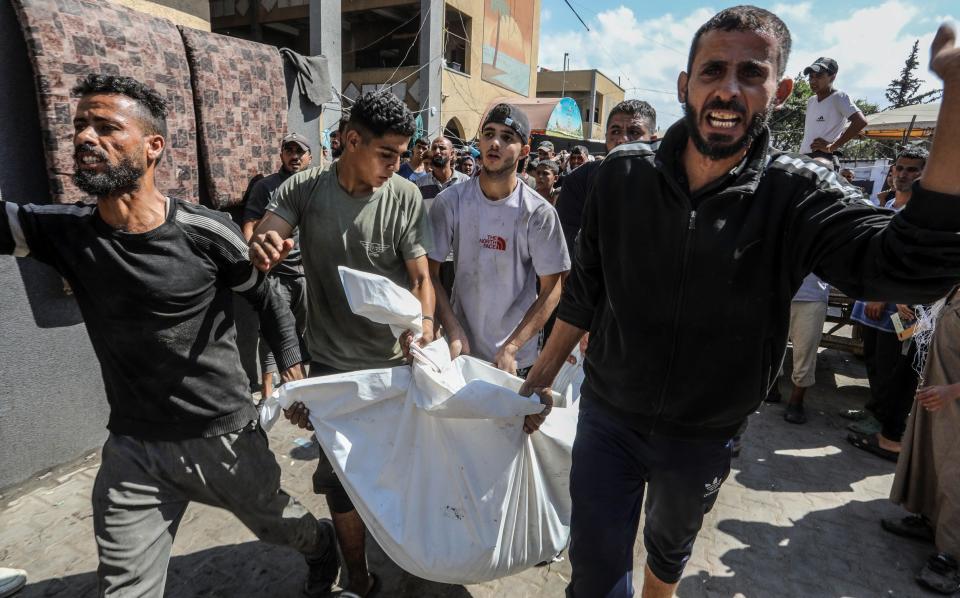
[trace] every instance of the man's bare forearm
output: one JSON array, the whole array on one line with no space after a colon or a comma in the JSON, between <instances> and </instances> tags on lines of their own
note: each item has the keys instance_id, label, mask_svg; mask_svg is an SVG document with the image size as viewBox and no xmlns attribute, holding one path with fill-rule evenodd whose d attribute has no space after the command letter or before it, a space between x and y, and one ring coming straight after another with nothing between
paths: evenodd
<instances>
[{"instance_id":1,"label":"man's bare forearm","mask_svg":"<svg viewBox=\"0 0 960 598\"><path fill-rule=\"evenodd\" d=\"M863 116L858 112L847 127L841 136L833 143L829 147L831 153L838 151L848 142L857 137L866 126L867 122Z\"/></svg>"},{"instance_id":2,"label":"man's bare forearm","mask_svg":"<svg viewBox=\"0 0 960 598\"><path fill-rule=\"evenodd\" d=\"M564 363L582 337L587 331L574 326L564 321L557 319L546 345L527 376L526 385L533 389L550 386Z\"/></svg>"},{"instance_id":3,"label":"man's bare forearm","mask_svg":"<svg viewBox=\"0 0 960 598\"><path fill-rule=\"evenodd\" d=\"M541 277L541 291L536 300L526 312L520 323L507 340L506 344L513 344L518 350L522 347L542 329L557 306L561 293L560 274L545 277Z\"/></svg>"}]
</instances>

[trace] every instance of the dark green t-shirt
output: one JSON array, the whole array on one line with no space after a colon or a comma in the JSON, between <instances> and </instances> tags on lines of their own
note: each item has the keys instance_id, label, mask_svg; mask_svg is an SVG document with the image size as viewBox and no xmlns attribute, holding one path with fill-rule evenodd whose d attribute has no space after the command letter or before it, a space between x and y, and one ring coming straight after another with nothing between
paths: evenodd
<instances>
[{"instance_id":1,"label":"dark green t-shirt","mask_svg":"<svg viewBox=\"0 0 960 598\"><path fill-rule=\"evenodd\" d=\"M293 175L277 189L267 209L300 230L300 246L308 293L308 315L305 336L311 359L342 371L396 366L404 363L400 347L388 326L377 324L354 314L349 308L338 273L338 265L381 275L407 289L410 284L405 262L425 255L429 251L427 222L422 199L416 186L396 174L373 193L362 197L352 197L340 186L335 165L325 172L316 167Z\"/></svg>"}]
</instances>

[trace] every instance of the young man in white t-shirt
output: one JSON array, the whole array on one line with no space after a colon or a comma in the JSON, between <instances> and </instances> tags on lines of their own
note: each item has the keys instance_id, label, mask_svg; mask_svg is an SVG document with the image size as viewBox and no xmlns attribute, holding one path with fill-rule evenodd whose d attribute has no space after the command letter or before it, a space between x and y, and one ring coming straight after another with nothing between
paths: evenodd
<instances>
[{"instance_id":1,"label":"young man in white t-shirt","mask_svg":"<svg viewBox=\"0 0 960 598\"><path fill-rule=\"evenodd\" d=\"M808 76L810 86L814 94L808 100L805 119L804 134L800 149L800 153L832 159L834 154L846 143L857 136L867 124L864 115L845 92L834 89L833 85L838 71L838 64L834 59L821 57L804 69L804 75Z\"/></svg>"},{"instance_id":2,"label":"young man in white t-shirt","mask_svg":"<svg viewBox=\"0 0 960 598\"><path fill-rule=\"evenodd\" d=\"M570 269L570 260L557 213L554 207L527 185L521 184L517 175L517 163L530 152L528 118L515 106L500 103L489 112L481 129L479 144L482 158L482 169L478 177L444 190L436 198L429 214L435 244L427 256L437 296L437 315L450 342L452 355L467 354L492 362L500 369L523 377L538 355L537 339L540 331L559 302L562 276ZM439 282L440 266L452 250L456 277L450 298Z\"/></svg>"}]
</instances>

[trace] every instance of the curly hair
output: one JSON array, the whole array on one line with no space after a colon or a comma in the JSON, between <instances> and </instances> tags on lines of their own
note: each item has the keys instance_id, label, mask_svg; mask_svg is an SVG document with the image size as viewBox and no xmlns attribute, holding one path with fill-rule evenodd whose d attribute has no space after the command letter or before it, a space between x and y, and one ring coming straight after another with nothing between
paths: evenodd
<instances>
[{"instance_id":1,"label":"curly hair","mask_svg":"<svg viewBox=\"0 0 960 598\"><path fill-rule=\"evenodd\" d=\"M76 98L92 94L120 94L136 101L140 109L140 119L145 131L149 134L157 134L166 137L167 133L166 119L168 102L156 91L142 83L130 77L90 73L73 87L71 91Z\"/></svg>"},{"instance_id":2,"label":"curly hair","mask_svg":"<svg viewBox=\"0 0 960 598\"><path fill-rule=\"evenodd\" d=\"M692 76L692 67L700 38L709 31L742 32L752 32L770 35L776 40L778 46L777 67L777 75L779 79L783 77L791 50L792 38L788 28L778 16L767 10L753 6L743 5L725 9L715 15L700 27L694 35L691 45L688 58L687 73Z\"/></svg>"},{"instance_id":3,"label":"curly hair","mask_svg":"<svg viewBox=\"0 0 960 598\"><path fill-rule=\"evenodd\" d=\"M608 123L616 114L625 114L632 117L639 117L648 123L648 129L652 134L656 129L657 116L654 107L645 101L634 99L622 101L613 107L610 112L607 119Z\"/></svg>"},{"instance_id":4,"label":"curly hair","mask_svg":"<svg viewBox=\"0 0 960 598\"><path fill-rule=\"evenodd\" d=\"M382 137L388 134L393 134L408 137L412 136L417 129L413 115L404 103L390 92L382 91L362 94L350 108L350 114L347 130L357 130L366 141L371 137Z\"/></svg>"}]
</instances>

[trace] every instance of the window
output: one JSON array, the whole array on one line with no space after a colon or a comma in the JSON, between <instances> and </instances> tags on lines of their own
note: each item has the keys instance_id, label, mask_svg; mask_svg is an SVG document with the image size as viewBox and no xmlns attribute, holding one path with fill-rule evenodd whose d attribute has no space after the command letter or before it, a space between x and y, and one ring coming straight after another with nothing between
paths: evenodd
<instances>
[{"instance_id":1,"label":"window","mask_svg":"<svg viewBox=\"0 0 960 598\"><path fill-rule=\"evenodd\" d=\"M444 59L446 68L466 74L470 73L469 63L470 59L470 41L471 21L470 17L448 5L446 8L444 30Z\"/></svg>"},{"instance_id":2,"label":"window","mask_svg":"<svg viewBox=\"0 0 960 598\"><path fill-rule=\"evenodd\" d=\"M375 9L350 11L342 13L342 67L345 72L357 70L405 67L420 65L419 45L416 35L420 27L419 6L415 4Z\"/></svg>"}]
</instances>

